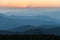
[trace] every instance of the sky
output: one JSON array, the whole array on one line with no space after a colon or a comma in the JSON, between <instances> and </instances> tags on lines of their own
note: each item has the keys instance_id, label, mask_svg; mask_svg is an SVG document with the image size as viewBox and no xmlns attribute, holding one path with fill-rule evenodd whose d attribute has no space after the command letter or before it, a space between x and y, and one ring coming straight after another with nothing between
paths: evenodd
<instances>
[{"instance_id":1,"label":"sky","mask_svg":"<svg viewBox=\"0 0 60 40\"><path fill-rule=\"evenodd\" d=\"M60 7L60 0L0 0L0 7Z\"/></svg>"}]
</instances>

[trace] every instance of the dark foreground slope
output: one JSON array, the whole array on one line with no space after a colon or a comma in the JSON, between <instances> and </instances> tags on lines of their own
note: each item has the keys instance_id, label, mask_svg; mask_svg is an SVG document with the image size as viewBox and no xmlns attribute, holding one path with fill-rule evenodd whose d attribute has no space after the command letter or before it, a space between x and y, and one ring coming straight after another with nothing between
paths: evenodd
<instances>
[{"instance_id":1,"label":"dark foreground slope","mask_svg":"<svg viewBox=\"0 0 60 40\"><path fill-rule=\"evenodd\" d=\"M60 36L50 35L19 35L15 34L17 35L0 35L0 40L60 40Z\"/></svg>"}]
</instances>

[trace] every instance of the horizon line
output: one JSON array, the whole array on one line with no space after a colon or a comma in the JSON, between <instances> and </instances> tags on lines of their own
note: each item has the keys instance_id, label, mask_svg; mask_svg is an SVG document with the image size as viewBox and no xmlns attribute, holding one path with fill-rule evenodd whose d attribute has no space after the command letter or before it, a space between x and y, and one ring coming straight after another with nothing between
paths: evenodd
<instances>
[{"instance_id":1,"label":"horizon line","mask_svg":"<svg viewBox=\"0 0 60 40\"><path fill-rule=\"evenodd\" d=\"M60 8L60 7L0 7L1 8Z\"/></svg>"}]
</instances>

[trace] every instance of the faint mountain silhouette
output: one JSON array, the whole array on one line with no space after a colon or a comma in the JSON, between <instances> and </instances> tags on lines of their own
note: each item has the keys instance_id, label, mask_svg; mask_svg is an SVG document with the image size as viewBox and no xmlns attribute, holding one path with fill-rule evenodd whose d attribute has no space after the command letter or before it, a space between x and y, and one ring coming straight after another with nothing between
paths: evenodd
<instances>
[{"instance_id":1,"label":"faint mountain silhouette","mask_svg":"<svg viewBox=\"0 0 60 40\"><path fill-rule=\"evenodd\" d=\"M3 17L5 17L7 15L0 13L0 18Z\"/></svg>"},{"instance_id":2,"label":"faint mountain silhouette","mask_svg":"<svg viewBox=\"0 0 60 40\"><path fill-rule=\"evenodd\" d=\"M42 30L38 29L30 29L32 30L28 30L23 33L26 34L38 34L36 35L42 34Z\"/></svg>"},{"instance_id":3,"label":"faint mountain silhouette","mask_svg":"<svg viewBox=\"0 0 60 40\"><path fill-rule=\"evenodd\" d=\"M34 29L28 30L23 33L28 34L38 34L36 35L43 34L47 35L46 34L48 35L52 35L52 34L56 35L60 35L60 27L57 27L53 28L48 28L42 29L40 28L36 29L38 28Z\"/></svg>"},{"instance_id":4,"label":"faint mountain silhouette","mask_svg":"<svg viewBox=\"0 0 60 40\"><path fill-rule=\"evenodd\" d=\"M60 27L47 28L43 28L47 26L41 26L43 27L39 26L35 26L29 25L23 25L25 26L21 26L10 30L0 30L0 34L10 34L8 35L13 34L28 34L26 35L30 34L41 35L41 34L46 35L46 34L49 35L60 35Z\"/></svg>"},{"instance_id":5,"label":"faint mountain silhouette","mask_svg":"<svg viewBox=\"0 0 60 40\"><path fill-rule=\"evenodd\" d=\"M23 26L17 27L11 30L13 32L24 32L28 30L35 29L37 27L29 25L25 25Z\"/></svg>"}]
</instances>

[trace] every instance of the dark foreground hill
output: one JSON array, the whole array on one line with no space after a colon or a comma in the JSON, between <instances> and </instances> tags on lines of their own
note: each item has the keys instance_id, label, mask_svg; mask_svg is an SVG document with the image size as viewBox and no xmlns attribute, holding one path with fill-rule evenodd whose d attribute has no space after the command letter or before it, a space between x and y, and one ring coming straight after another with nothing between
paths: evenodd
<instances>
[{"instance_id":1,"label":"dark foreground hill","mask_svg":"<svg viewBox=\"0 0 60 40\"><path fill-rule=\"evenodd\" d=\"M60 40L60 36L50 35L20 35L14 34L16 35L0 35L0 40Z\"/></svg>"}]
</instances>

